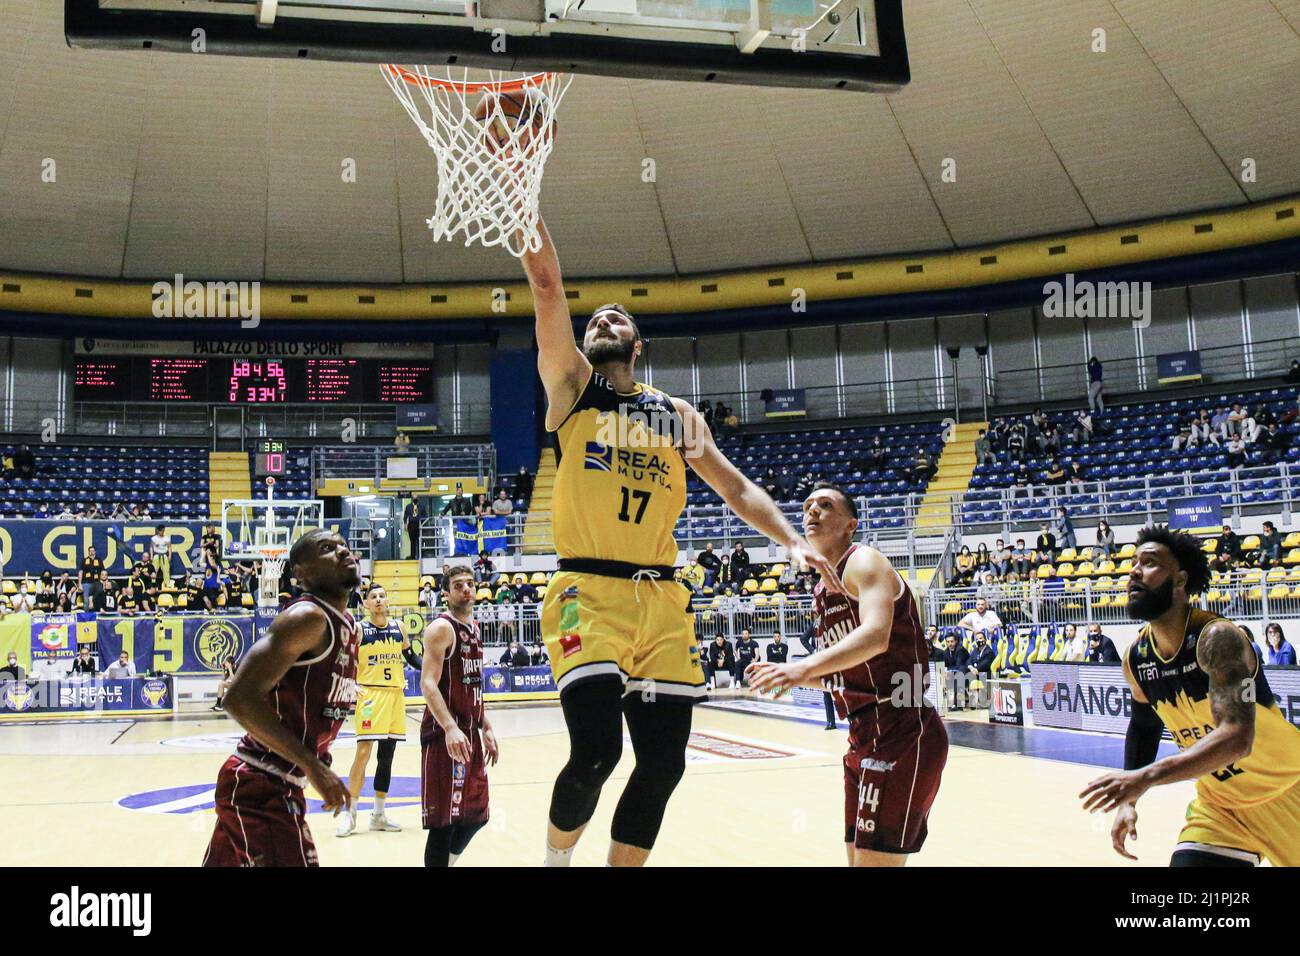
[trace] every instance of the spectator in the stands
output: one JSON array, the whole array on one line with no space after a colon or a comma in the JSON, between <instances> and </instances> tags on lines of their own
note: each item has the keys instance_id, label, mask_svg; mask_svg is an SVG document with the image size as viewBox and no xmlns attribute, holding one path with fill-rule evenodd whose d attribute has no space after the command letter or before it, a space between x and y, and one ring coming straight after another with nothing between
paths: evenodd
<instances>
[{"instance_id":1,"label":"spectator in the stands","mask_svg":"<svg viewBox=\"0 0 1300 956\"><path fill-rule=\"evenodd\" d=\"M1031 497L1033 492L1032 485L1032 477L1023 460L1018 466L1013 477L1014 489L1012 495L1013 500L1022 497Z\"/></svg>"},{"instance_id":2,"label":"spectator in the stands","mask_svg":"<svg viewBox=\"0 0 1300 956\"><path fill-rule=\"evenodd\" d=\"M737 541L730 556L730 582L738 592L744 581L750 574L750 560L747 552L742 542Z\"/></svg>"},{"instance_id":3,"label":"spectator in the stands","mask_svg":"<svg viewBox=\"0 0 1300 956\"><path fill-rule=\"evenodd\" d=\"M49 613L54 611L57 601L57 596L52 583L48 581L42 581L39 589L35 597L35 610L39 612Z\"/></svg>"},{"instance_id":4,"label":"spectator in the stands","mask_svg":"<svg viewBox=\"0 0 1300 956\"><path fill-rule=\"evenodd\" d=\"M526 466L521 465L515 477L515 483L514 494L515 498L528 502L531 496L534 484L534 479L532 474Z\"/></svg>"},{"instance_id":5,"label":"spectator in the stands","mask_svg":"<svg viewBox=\"0 0 1300 956\"><path fill-rule=\"evenodd\" d=\"M58 514L55 516L56 520L71 520L75 518L74 514L68 507L67 503L62 503L60 507Z\"/></svg>"},{"instance_id":6,"label":"spectator in the stands","mask_svg":"<svg viewBox=\"0 0 1300 956\"><path fill-rule=\"evenodd\" d=\"M1002 628L1003 623L998 614L990 608L986 599L982 597L977 599L974 609L967 613L958 623L958 627L971 634L981 630L989 631Z\"/></svg>"},{"instance_id":7,"label":"spectator in the stands","mask_svg":"<svg viewBox=\"0 0 1300 956\"><path fill-rule=\"evenodd\" d=\"M910 481L915 488L922 488L930 481L937 470L927 449L920 447L910 470Z\"/></svg>"},{"instance_id":8,"label":"spectator in the stands","mask_svg":"<svg viewBox=\"0 0 1300 956\"><path fill-rule=\"evenodd\" d=\"M977 466L995 463L995 458L990 440L985 430L981 429L974 444L974 448Z\"/></svg>"},{"instance_id":9,"label":"spectator in the stands","mask_svg":"<svg viewBox=\"0 0 1300 956\"><path fill-rule=\"evenodd\" d=\"M1120 663L1120 657L1112 640L1101 632L1100 624L1094 623L1088 626L1088 648L1086 656L1087 661L1093 663Z\"/></svg>"},{"instance_id":10,"label":"spectator in the stands","mask_svg":"<svg viewBox=\"0 0 1300 956\"><path fill-rule=\"evenodd\" d=\"M80 586L83 600L83 607L87 610L92 609L92 592L104 569L103 561L98 557L94 545L89 545L86 551L86 555L80 565L78 582Z\"/></svg>"},{"instance_id":11,"label":"spectator in the stands","mask_svg":"<svg viewBox=\"0 0 1300 956\"><path fill-rule=\"evenodd\" d=\"M507 649L502 655L499 662L500 666L513 667L530 667L531 659L529 652L520 645L518 641L511 641Z\"/></svg>"},{"instance_id":12,"label":"spectator in the stands","mask_svg":"<svg viewBox=\"0 0 1300 956\"><path fill-rule=\"evenodd\" d=\"M485 493L479 493L474 496L473 512L475 517L484 517L492 514L491 503L488 497Z\"/></svg>"},{"instance_id":13,"label":"spectator in the stands","mask_svg":"<svg viewBox=\"0 0 1300 956\"><path fill-rule=\"evenodd\" d=\"M16 592L12 597L10 601L11 610L16 613L30 613L34 608L34 601L35 595L29 582L25 578L19 585Z\"/></svg>"},{"instance_id":14,"label":"spectator in the stands","mask_svg":"<svg viewBox=\"0 0 1300 956\"><path fill-rule=\"evenodd\" d=\"M1285 457L1290 445L1290 438L1286 433L1282 432L1278 423L1273 420L1260 435L1257 441L1257 445L1260 450L1260 460L1266 464L1277 464Z\"/></svg>"},{"instance_id":15,"label":"spectator in the stands","mask_svg":"<svg viewBox=\"0 0 1300 956\"><path fill-rule=\"evenodd\" d=\"M704 421L705 425L711 429L713 422L713 407L706 399L702 399L698 404L697 409Z\"/></svg>"},{"instance_id":16,"label":"spectator in the stands","mask_svg":"<svg viewBox=\"0 0 1300 956\"><path fill-rule=\"evenodd\" d=\"M697 563L703 568L705 576L703 587L713 587L717 579L718 572L721 566L721 562L718 555L714 551L714 542L707 542L704 550L697 555Z\"/></svg>"},{"instance_id":17,"label":"spectator in the stands","mask_svg":"<svg viewBox=\"0 0 1300 956\"><path fill-rule=\"evenodd\" d=\"M759 643L752 638L749 628L743 628L735 646L735 657L734 682L737 687L747 686L745 671L754 661L758 659Z\"/></svg>"},{"instance_id":18,"label":"spectator in the stands","mask_svg":"<svg viewBox=\"0 0 1300 956\"><path fill-rule=\"evenodd\" d=\"M1076 460L1072 460L1069 466L1065 483L1065 490L1067 494L1081 494L1085 491L1084 484L1086 480L1086 472L1082 464Z\"/></svg>"},{"instance_id":19,"label":"spectator in the stands","mask_svg":"<svg viewBox=\"0 0 1300 956\"><path fill-rule=\"evenodd\" d=\"M1048 421L1037 440L1042 453L1053 455L1059 455L1061 451L1061 441L1059 432L1054 424Z\"/></svg>"},{"instance_id":20,"label":"spectator in the stands","mask_svg":"<svg viewBox=\"0 0 1300 956\"><path fill-rule=\"evenodd\" d=\"M998 580L1003 578L1010 572L1012 559L1011 549L1007 546L1002 538L998 538L990 556L991 569Z\"/></svg>"},{"instance_id":21,"label":"spectator in the stands","mask_svg":"<svg viewBox=\"0 0 1300 956\"><path fill-rule=\"evenodd\" d=\"M976 595L990 602L996 601L1002 594L1002 586L998 584L996 575L991 570L975 576L979 585L976 591Z\"/></svg>"},{"instance_id":22,"label":"spectator in the stands","mask_svg":"<svg viewBox=\"0 0 1300 956\"><path fill-rule=\"evenodd\" d=\"M1232 571L1241 559L1241 540L1228 524L1224 524L1220 535L1216 540L1214 556L1210 562L1211 566L1215 571L1226 572Z\"/></svg>"},{"instance_id":23,"label":"spectator in the stands","mask_svg":"<svg viewBox=\"0 0 1300 956\"><path fill-rule=\"evenodd\" d=\"M1171 448L1175 453L1186 447L1190 449L1197 444L1194 418L1189 416L1185 418L1180 417L1176 431L1172 440Z\"/></svg>"},{"instance_id":24,"label":"spectator in the stands","mask_svg":"<svg viewBox=\"0 0 1300 956\"><path fill-rule=\"evenodd\" d=\"M949 633L945 642L945 648L941 657L941 664L948 673L952 690L949 706L954 709L965 709L965 676L969 663L970 655L960 643L954 633Z\"/></svg>"},{"instance_id":25,"label":"spectator in the stands","mask_svg":"<svg viewBox=\"0 0 1300 956\"><path fill-rule=\"evenodd\" d=\"M1086 635L1079 633L1075 623L1065 623L1061 639L1067 647L1061 660L1073 662L1081 662L1086 658L1088 641Z\"/></svg>"},{"instance_id":26,"label":"spectator in the stands","mask_svg":"<svg viewBox=\"0 0 1300 956\"><path fill-rule=\"evenodd\" d=\"M930 625L926 627L925 636L925 642L926 646L929 651L929 659L934 660L940 660L945 646L944 639L940 634L938 627L934 625Z\"/></svg>"},{"instance_id":27,"label":"spectator in the stands","mask_svg":"<svg viewBox=\"0 0 1300 956\"><path fill-rule=\"evenodd\" d=\"M990 551L985 543L981 542L977 547L975 551L975 578L982 581L984 575L991 570L992 562Z\"/></svg>"},{"instance_id":28,"label":"spectator in the stands","mask_svg":"<svg viewBox=\"0 0 1300 956\"><path fill-rule=\"evenodd\" d=\"M500 489L496 499L492 502L491 509L492 514L496 516L507 516L513 513L514 506L505 489Z\"/></svg>"},{"instance_id":29,"label":"spectator in the stands","mask_svg":"<svg viewBox=\"0 0 1300 956\"><path fill-rule=\"evenodd\" d=\"M729 684L735 669L735 652L733 646L722 634L718 634L713 643L708 649L709 673L708 689L713 689L721 676L725 675Z\"/></svg>"},{"instance_id":30,"label":"spectator in the stands","mask_svg":"<svg viewBox=\"0 0 1300 956\"><path fill-rule=\"evenodd\" d=\"M7 662L6 666L0 669L0 681L8 680L17 681L25 680L26 674L25 670L18 662L18 658L16 652L10 651L7 656Z\"/></svg>"},{"instance_id":31,"label":"spectator in the stands","mask_svg":"<svg viewBox=\"0 0 1300 956\"><path fill-rule=\"evenodd\" d=\"M112 520L127 520L129 515L124 502L118 502L115 503L109 517Z\"/></svg>"},{"instance_id":32,"label":"spectator in the stands","mask_svg":"<svg viewBox=\"0 0 1300 956\"><path fill-rule=\"evenodd\" d=\"M1030 573L1033 559L1032 553L1027 549L1024 539L1017 539L1011 553L1012 574L1023 579Z\"/></svg>"},{"instance_id":33,"label":"spectator in the stands","mask_svg":"<svg viewBox=\"0 0 1300 956\"><path fill-rule=\"evenodd\" d=\"M1245 409L1239 402L1232 405L1225 422L1226 437L1231 437L1235 435L1242 436L1243 425L1247 417L1247 413Z\"/></svg>"},{"instance_id":34,"label":"spectator in the stands","mask_svg":"<svg viewBox=\"0 0 1300 956\"><path fill-rule=\"evenodd\" d=\"M1035 551L1035 567L1045 564L1051 565L1055 563L1057 546L1056 536L1050 531L1048 523L1041 523L1040 532L1036 540Z\"/></svg>"},{"instance_id":35,"label":"spectator in the stands","mask_svg":"<svg viewBox=\"0 0 1300 956\"><path fill-rule=\"evenodd\" d=\"M779 500L780 494L778 483L778 476L775 467L769 465L763 473L759 482L760 486L768 496L774 500Z\"/></svg>"},{"instance_id":36,"label":"spectator in the stands","mask_svg":"<svg viewBox=\"0 0 1300 956\"><path fill-rule=\"evenodd\" d=\"M1096 546L1100 551L1103 560L1110 559L1116 549L1115 534L1105 519L1099 519L1096 535Z\"/></svg>"},{"instance_id":37,"label":"spectator in the stands","mask_svg":"<svg viewBox=\"0 0 1300 956\"><path fill-rule=\"evenodd\" d=\"M1060 486L1065 483L1067 476L1064 466L1054 457L1049 460L1048 465L1044 473L1044 482L1050 486Z\"/></svg>"},{"instance_id":38,"label":"spectator in the stands","mask_svg":"<svg viewBox=\"0 0 1300 956\"><path fill-rule=\"evenodd\" d=\"M794 492L794 500L801 502L807 498L812 492L818 482L816 475L812 471L808 471L799 479Z\"/></svg>"},{"instance_id":39,"label":"spectator in the stands","mask_svg":"<svg viewBox=\"0 0 1300 956\"><path fill-rule=\"evenodd\" d=\"M1037 443L1040 437L1045 431L1049 421L1047 416L1041 407L1035 408L1030 416L1030 425L1031 433Z\"/></svg>"},{"instance_id":40,"label":"spectator in the stands","mask_svg":"<svg viewBox=\"0 0 1300 956\"><path fill-rule=\"evenodd\" d=\"M1272 521L1264 521L1263 532L1260 537L1260 545L1256 553L1256 560L1260 568L1267 569L1281 561L1282 545L1282 538Z\"/></svg>"},{"instance_id":41,"label":"spectator in the stands","mask_svg":"<svg viewBox=\"0 0 1300 956\"><path fill-rule=\"evenodd\" d=\"M473 572L476 583L490 585L494 583L496 575L495 566L484 549L480 549L478 557L473 566Z\"/></svg>"},{"instance_id":42,"label":"spectator in the stands","mask_svg":"<svg viewBox=\"0 0 1300 956\"><path fill-rule=\"evenodd\" d=\"M1295 651L1291 644L1285 639L1281 626L1275 622L1270 622L1265 629L1267 664L1274 666L1296 666L1297 660Z\"/></svg>"},{"instance_id":43,"label":"spectator in the stands","mask_svg":"<svg viewBox=\"0 0 1300 956\"><path fill-rule=\"evenodd\" d=\"M954 561L953 573L948 582L948 587L966 587L971 585L975 569L975 559L968 545L962 545Z\"/></svg>"},{"instance_id":44,"label":"spectator in the stands","mask_svg":"<svg viewBox=\"0 0 1300 956\"><path fill-rule=\"evenodd\" d=\"M1010 462L1023 464L1025 460L1026 438L1023 426L1018 423L1010 428L1006 441L1007 455Z\"/></svg>"},{"instance_id":45,"label":"spectator in the stands","mask_svg":"<svg viewBox=\"0 0 1300 956\"><path fill-rule=\"evenodd\" d=\"M14 467L18 478L30 478L34 476L36 469L36 459L29 446L24 443L19 446L14 456Z\"/></svg>"},{"instance_id":46,"label":"spectator in the stands","mask_svg":"<svg viewBox=\"0 0 1300 956\"><path fill-rule=\"evenodd\" d=\"M1094 424L1091 412L1085 408L1074 413L1071 429L1071 439L1076 444L1086 444L1091 442L1094 436Z\"/></svg>"},{"instance_id":47,"label":"spectator in the stands","mask_svg":"<svg viewBox=\"0 0 1300 956\"><path fill-rule=\"evenodd\" d=\"M437 606L437 591L431 582L426 581L421 586L418 597L418 605L431 613Z\"/></svg>"},{"instance_id":48,"label":"spectator in the stands","mask_svg":"<svg viewBox=\"0 0 1300 956\"><path fill-rule=\"evenodd\" d=\"M124 679L136 676L136 669L127 651L123 650L116 661L105 670L104 677L108 679Z\"/></svg>"},{"instance_id":49,"label":"spectator in the stands","mask_svg":"<svg viewBox=\"0 0 1300 956\"><path fill-rule=\"evenodd\" d=\"M1091 356L1087 362L1088 381L1088 393L1089 409L1096 414L1104 414L1105 410L1104 391L1103 379L1104 375L1102 363L1095 356Z\"/></svg>"},{"instance_id":50,"label":"spectator in the stands","mask_svg":"<svg viewBox=\"0 0 1300 956\"><path fill-rule=\"evenodd\" d=\"M1284 380L1289 384L1300 384L1300 360L1292 360L1290 367L1287 372Z\"/></svg>"},{"instance_id":51,"label":"spectator in the stands","mask_svg":"<svg viewBox=\"0 0 1300 956\"><path fill-rule=\"evenodd\" d=\"M98 579L92 590L91 601L87 608L98 613L114 613L117 608L117 590L106 569L102 570Z\"/></svg>"},{"instance_id":52,"label":"spectator in the stands","mask_svg":"<svg viewBox=\"0 0 1300 956\"><path fill-rule=\"evenodd\" d=\"M777 477L778 501L791 501L798 479L789 465L782 465Z\"/></svg>"},{"instance_id":53,"label":"spectator in the stands","mask_svg":"<svg viewBox=\"0 0 1300 956\"><path fill-rule=\"evenodd\" d=\"M1075 529L1066 506L1059 506L1056 510L1054 529L1057 540L1062 548L1077 549L1077 539Z\"/></svg>"},{"instance_id":54,"label":"spectator in the stands","mask_svg":"<svg viewBox=\"0 0 1300 956\"><path fill-rule=\"evenodd\" d=\"M1236 469L1244 466L1246 462L1246 443L1240 434L1234 434L1228 440L1226 448L1226 464L1231 469Z\"/></svg>"}]
</instances>

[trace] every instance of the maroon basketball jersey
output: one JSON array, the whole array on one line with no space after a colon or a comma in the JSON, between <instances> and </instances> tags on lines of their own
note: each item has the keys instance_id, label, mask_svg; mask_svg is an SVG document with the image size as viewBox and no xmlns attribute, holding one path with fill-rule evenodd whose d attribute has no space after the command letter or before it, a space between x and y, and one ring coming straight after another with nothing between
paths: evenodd
<instances>
[{"instance_id":1,"label":"maroon basketball jersey","mask_svg":"<svg viewBox=\"0 0 1300 956\"><path fill-rule=\"evenodd\" d=\"M909 683L901 685L914 691L906 695L908 706L914 706L924 689L915 690L915 681L928 681L928 651L912 591L895 571L899 590L894 602L893 621L886 650L869 660L823 678L823 687L832 694L839 717L846 718L872 706L882 724L893 716L890 699L900 685L894 675L905 674ZM861 624L857 602L842 594L828 591L820 581L813 592L817 650L833 646ZM854 544L838 563L837 571L842 576L850 556L858 549Z\"/></svg>"},{"instance_id":2,"label":"maroon basketball jersey","mask_svg":"<svg viewBox=\"0 0 1300 956\"><path fill-rule=\"evenodd\" d=\"M349 613L337 611L313 595L307 594L297 600L313 603L327 614L330 643L323 653L311 659L296 662L267 696L281 723L315 753L328 766L331 760L330 748L347 716L355 706L357 696L358 626ZM302 770L271 750L248 733L237 745L237 755L250 765L288 780L300 786L306 784Z\"/></svg>"},{"instance_id":3,"label":"maroon basketball jersey","mask_svg":"<svg viewBox=\"0 0 1300 956\"><path fill-rule=\"evenodd\" d=\"M442 613L438 617L452 624L454 635L453 642L447 653L438 686L442 696L461 729L467 732L482 725L483 717L482 673L483 655L480 633L476 621L467 626L450 613ZM441 729L426 705L421 728L421 741L427 744Z\"/></svg>"}]
</instances>

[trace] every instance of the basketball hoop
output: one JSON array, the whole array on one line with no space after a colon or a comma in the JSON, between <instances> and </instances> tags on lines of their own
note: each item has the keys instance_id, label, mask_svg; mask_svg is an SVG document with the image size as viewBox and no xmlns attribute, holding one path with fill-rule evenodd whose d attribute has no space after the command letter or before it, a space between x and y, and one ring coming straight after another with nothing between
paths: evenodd
<instances>
[{"instance_id":1,"label":"basketball hoop","mask_svg":"<svg viewBox=\"0 0 1300 956\"><path fill-rule=\"evenodd\" d=\"M470 81L470 70L446 68L437 76L426 66L383 65L384 78L435 153L438 175L438 194L433 216L427 220L435 241L462 236L466 245L503 246L516 258L541 249L539 202L544 167L554 147L556 111L573 77L547 72L512 78L498 71L487 71L488 81Z\"/></svg>"},{"instance_id":2,"label":"basketball hoop","mask_svg":"<svg viewBox=\"0 0 1300 956\"><path fill-rule=\"evenodd\" d=\"M280 584L288 554L288 548L264 546L259 549L261 556L261 564L259 570L259 584L258 605L262 607L276 606L279 602Z\"/></svg>"}]
</instances>

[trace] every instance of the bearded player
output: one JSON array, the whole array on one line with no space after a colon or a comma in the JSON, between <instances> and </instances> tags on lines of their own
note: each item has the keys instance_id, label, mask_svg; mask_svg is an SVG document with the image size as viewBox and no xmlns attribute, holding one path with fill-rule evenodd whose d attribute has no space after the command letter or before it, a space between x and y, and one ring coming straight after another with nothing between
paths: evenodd
<instances>
[{"instance_id":1,"label":"bearded player","mask_svg":"<svg viewBox=\"0 0 1300 956\"><path fill-rule=\"evenodd\" d=\"M555 783L549 814L546 865L565 866L594 811L603 785L621 759L625 718L636 762L613 815L609 865L642 866L654 845L670 797L683 774L694 703L706 694L689 606L690 592L673 578L678 548L672 532L685 506L687 462L739 517L789 551L790 561L815 567L835 583L835 570L797 534L770 497L741 474L719 451L703 419L690 404L634 380L634 367L644 347L635 319L619 305L599 307L587 322L581 350L577 344L557 255L545 226L539 223L542 246L522 259L534 300L539 373L549 401L545 424L555 443L558 467L554 485L553 526L559 570L549 583L542 614L542 628L570 738L570 756Z\"/></svg>"},{"instance_id":2,"label":"bearded player","mask_svg":"<svg viewBox=\"0 0 1300 956\"><path fill-rule=\"evenodd\" d=\"M369 822L369 830L381 832L400 832L401 826L386 817L385 806L397 743L405 739L406 720L404 659L411 646L397 621L390 620L386 589L380 584L371 584L364 601L368 620L361 622L358 658L358 695L354 721L357 745L348 780L351 803L336 832L337 837L346 837L355 832L358 803L368 763L377 743L378 757L374 783L374 806Z\"/></svg>"},{"instance_id":3,"label":"bearded player","mask_svg":"<svg viewBox=\"0 0 1300 956\"><path fill-rule=\"evenodd\" d=\"M1116 810L1111 835L1115 852L1134 860L1126 841L1137 838L1137 801L1150 787L1194 778L1197 794L1190 804L1170 866L1254 866L1265 856L1276 866L1300 866L1300 730L1290 723L1277 704L1253 645L1233 622L1192 606L1190 599L1209 584L1210 569L1198 538L1160 526L1141 529L1128 586L1128 612L1132 618L1147 622L1123 657L1123 670L1132 692L1132 710L1125 743L1125 770L1097 777L1080 795L1089 812ZM1157 761L1162 728L1168 728L1180 752Z\"/></svg>"},{"instance_id":4,"label":"bearded player","mask_svg":"<svg viewBox=\"0 0 1300 956\"><path fill-rule=\"evenodd\" d=\"M310 782L328 812L348 808L351 798L343 781L332 771L330 747L356 699L357 626L346 608L349 594L360 584L359 565L338 533L316 528L300 537L290 549L289 562L294 577L301 582L305 593L276 616L266 637L257 641L243 658L223 701L225 709L247 732L219 772L215 796L216 826L203 862L205 866L318 866L317 852L305 818L304 787Z\"/></svg>"},{"instance_id":5,"label":"bearded player","mask_svg":"<svg viewBox=\"0 0 1300 956\"><path fill-rule=\"evenodd\" d=\"M454 865L475 834L489 819L489 796L486 766L496 764L500 749L483 707L482 680L483 651L478 627L473 618L475 582L471 568L459 565L445 570L442 583L448 609L429 624L423 635L424 652L420 686L427 705L421 728L422 761L421 766L422 820L426 831L425 866L446 867Z\"/></svg>"},{"instance_id":6,"label":"bearded player","mask_svg":"<svg viewBox=\"0 0 1300 956\"><path fill-rule=\"evenodd\" d=\"M858 524L857 504L836 485L820 484L802 504L806 539L832 562L841 576L845 593L835 593L820 581L814 592L816 652L799 661L784 664L756 663L750 666L751 684L758 692L783 692L796 685L823 689L831 693L838 714L849 722L849 749L845 759L845 844L850 866L902 866L926 841L928 815L940 785L948 751L948 737L938 713L923 697L928 677L928 649L913 593L880 551L852 543Z\"/></svg>"}]
</instances>

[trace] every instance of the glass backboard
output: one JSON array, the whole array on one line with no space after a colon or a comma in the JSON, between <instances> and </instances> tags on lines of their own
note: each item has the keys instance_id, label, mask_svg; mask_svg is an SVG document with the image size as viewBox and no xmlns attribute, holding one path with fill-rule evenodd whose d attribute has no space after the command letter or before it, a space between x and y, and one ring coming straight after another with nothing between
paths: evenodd
<instances>
[{"instance_id":1,"label":"glass backboard","mask_svg":"<svg viewBox=\"0 0 1300 956\"><path fill-rule=\"evenodd\" d=\"M542 70L662 79L890 92L911 80L900 0L479 0L469 3L458 0L65 0L65 34L73 47L125 49L474 67L523 73Z\"/></svg>"}]
</instances>

